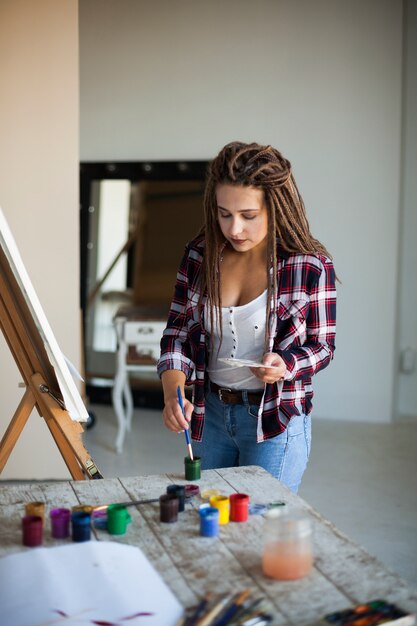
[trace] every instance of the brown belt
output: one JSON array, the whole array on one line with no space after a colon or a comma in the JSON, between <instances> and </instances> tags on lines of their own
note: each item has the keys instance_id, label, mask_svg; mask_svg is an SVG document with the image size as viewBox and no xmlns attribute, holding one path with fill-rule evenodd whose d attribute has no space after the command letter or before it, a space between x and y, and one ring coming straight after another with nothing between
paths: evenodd
<instances>
[{"instance_id":1,"label":"brown belt","mask_svg":"<svg viewBox=\"0 0 417 626\"><path fill-rule=\"evenodd\" d=\"M244 404L245 402L243 394L243 390L234 390L222 387L210 381L209 384L209 390L217 394L219 398L223 403L228 404ZM263 393L262 391L258 392L247 391L247 398L250 405L260 405Z\"/></svg>"}]
</instances>

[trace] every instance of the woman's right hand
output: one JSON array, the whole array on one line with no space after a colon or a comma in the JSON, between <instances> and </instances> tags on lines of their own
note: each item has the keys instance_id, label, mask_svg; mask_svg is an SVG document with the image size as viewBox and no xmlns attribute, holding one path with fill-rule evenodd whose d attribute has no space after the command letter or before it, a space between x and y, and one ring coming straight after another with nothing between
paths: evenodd
<instances>
[{"instance_id":1,"label":"woman's right hand","mask_svg":"<svg viewBox=\"0 0 417 626\"><path fill-rule=\"evenodd\" d=\"M184 418L177 396L166 399L163 411L163 418L165 426L170 430L174 432L181 432L188 429L194 407L193 404L183 397L183 404L186 417Z\"/></svg>"}]
</instances>

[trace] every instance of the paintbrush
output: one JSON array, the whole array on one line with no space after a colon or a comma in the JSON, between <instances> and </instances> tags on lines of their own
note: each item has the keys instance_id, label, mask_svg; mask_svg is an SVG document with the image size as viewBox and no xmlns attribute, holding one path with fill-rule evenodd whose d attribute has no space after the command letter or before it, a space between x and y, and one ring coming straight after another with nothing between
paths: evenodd
<instances>
[{"instance_id":1,"label":"paintbrush","mask_svg":"<svg viewBox=\"0 0 417 626\"><path fill-rule=\"evenodd\" d=\"M217 620L215 620L211 626L227 626L250 594L251 593L251 589L246 589L238 595L232 603L226 610Z\"/></svg>"},{"instance_id":2,"label":"paintbrush","mask_svg":"<svg viewBox=\"0 0 417 626\"><path fill-rule=\"evenodd\" d=\"M184 432L189 453L190 459L193 460L193 454L189 434L187 429L184 429ZM177 395L181 410L184 417L185 419L185 411L182 398L181 390L179 385L178 384L177 391Z\"/></svg>"},{"instance_id":3,"label":"paintbrush","mask_svg":"<svg viewBox=\"0 0 417 626\"><path fill-rule=\"evenodd\" d=\"M187 618L183 626L196 626L199 622L199 621L206 609L210 599L211 599L212 593L207 593L206 595L197 606L195 610L190 617Z\"/></svg>"},{"instance_id":4,"label":"paintbrush","mask_svg":"<svg viewBox=\"0 0 417 626\"><path fill-rule=\"evenodd\" d=\"M254 600L243 603L233 617L231 624L231 626L241 626L242 623L251 618L259 616L260 610L259 606L264 600L263 596Z\"/></svg>"},{"instance_id":5,"label":"paintbrush","mask_svg":"<svg viewBox=\"0 0 417 626\"><path fill-rule=\"evenodd\" d=\"M267 626L272 621L272 617L268 615L264 616L263 614L258 615L260 616L255 617L243 622L240 622L241 626Z\"/></svg>"},{"instance_id":6,"label":"paintbrush","mask_svg":"<svg viewBox=\"0 0 417 626\"><path fill-rule=\"evenodd\" d=\"M210 609L209 609L207 613L198 620L195 626L212 626L213 622L220 614L231 600L234 596L226 596L220 600Z\"/></svg>"},{"instance_id":7,"label":"paintbrush","mask_svg":"<svg viewBox=\"0 0 417 626\"><path fill-rule=\"evenodd\" d=\"M151 503L159 502L159 498L152 498L154 499L150 499L131 501L124 502L118 503L114 503L122 506L134 506ZM108 508L109 504L104 504L106 505L100 505L94 506L92 507L94 511L98 511L103 510Z\"/></svg>"}]
</instances>

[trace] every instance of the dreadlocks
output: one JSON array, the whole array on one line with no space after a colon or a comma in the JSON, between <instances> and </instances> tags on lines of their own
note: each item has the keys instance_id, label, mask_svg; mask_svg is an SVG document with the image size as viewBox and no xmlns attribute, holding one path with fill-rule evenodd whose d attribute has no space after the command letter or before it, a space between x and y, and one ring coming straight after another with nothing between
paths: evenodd
<instances>
[{"instance_id":1,"label":"dreadlocks","mask_svg":"<svg viewBox=\"0 0 417 626\"><path fill-rule=\"evenodd\" d=\"M268 217L267 257L270 261L272 270L271 281L268 280L267 319L277 291L276 277L277 261L277 239L284 251L311 254L321 254L331 258L327 250L311 233L303 201L300 195L291 170L291 164L279 151L270 146L264 146L254 143L233 142L226 145L210 164L204 198L204 217L205 251L201 282L201 294L206 293L210 310L211 327L214 328L214 311L217 310L217 319L221 326L220 266L224 237L219 226L217 214L216 188L220 184L255 187L263 190ZM222 337L222 330L220 325L220 337Z\"/></svg>"}]
</instances>

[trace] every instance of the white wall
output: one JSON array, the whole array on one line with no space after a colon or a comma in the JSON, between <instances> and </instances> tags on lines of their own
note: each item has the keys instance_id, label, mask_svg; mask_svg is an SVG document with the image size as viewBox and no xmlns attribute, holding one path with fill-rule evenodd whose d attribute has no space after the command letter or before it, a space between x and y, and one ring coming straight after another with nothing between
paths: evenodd
<instances>
[{"instance_id":1,"label":"white wall","mask_svg":"<svg viewBox=\"0 0 417 626\"><path fill-rule=\"evenodd\" d=\"M79 306L79 256L78 123L78 6L76 0L0 0L0 202L18 245L25 264L54 333L63 352L77 365L80 361ZM2 478L68 478L69 473L45 424L36 411L31 416L2 474ZM21 377L0 332L0 429L2 434L10 421L23 394L18 385Z\"/></svg>"},{"instance_id":2,"label":"white wall","mask_svg":"<svg viewBox=\"0 0 417 626\"><path fill-rule=\"evenodd\" d=\"M402 3L397 0L298 0L227 0L158 0L83 0L80 4L81 160L210 159L226 142L235 139L273 143L291 160L309 212L312 230L334 254L337 271L340 276L337 349L334 364L316 378L316 415L339 419L390 420L393 414L394 376L397 365L395 340L400 168L402 44Z\"/></svg>"},{"instance_id":3,"label":"white wall","mask_svg":"<svg viewBox=\"0 0 417 626\"><path fill-rule=\"evenodd\" d=\"M401 334L395 333L397 258L408 269L402 285L415 284L415 239L409 234L415 226L415 125L411 124L415 95L415 4L407 0L409 19L406 25L410 50L407 74L411 87L405 93L406 136L402 225L402 252L398 247L400 156L402 3L395 0L314 0L272 0L246 1L160 0L155 3L139 0L82 0L80 7L81 68L81 159L86 160L211 158L224 143L235 138L273 143L291 159L309 211L313 231L333 252L340 277L338 339L335 363L316 379L316 416L387 421L392 417L393 379L399 353L394 341L415 341L415 297L409 289L408 316L399 316ZM0 201L60 347L75 363L79 363L78 273L78 44L76 0L0 0ZM63 478L69 475L43 421L33 412L1 478ZM5 430L22 395L17 369L0 335L0 430ZM406 378L399 394L406 414L417 390L414 378Z\"/></svg>"},{"instance_id":4,"label":"white wall","mask_svg":"<svg viewBox=\"0 0 417 626\"><path fill-rule=\"evenodd\" d=\"M403 125L403 159L402 178L400 250L400 274L398 298L399 305L398 354L401 369L399 377L397 393L397 410L400 417L417 418L417 274L417 116L417 1L407 0L404 18L405 41L404 60Z\"/></svg>"}]
</instances>

